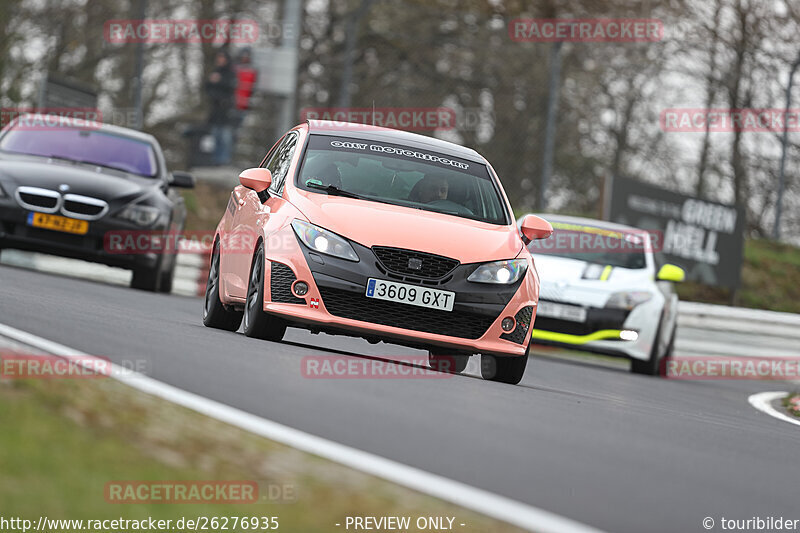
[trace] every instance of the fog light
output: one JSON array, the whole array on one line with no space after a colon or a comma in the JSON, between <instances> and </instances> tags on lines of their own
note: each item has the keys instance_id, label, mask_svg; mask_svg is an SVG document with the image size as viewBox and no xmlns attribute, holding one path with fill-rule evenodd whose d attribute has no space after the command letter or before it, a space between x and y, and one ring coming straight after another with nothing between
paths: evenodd
<instances>
[{"instance_id":1,"label":"fog light","mask_svg":"<svg viewBox=\"0 0 800 533\"><path fill-rule=\"evenodd\" d=\"M501 326L504 331L509 332L513 330L516 324L515 319L511 317L506 317L501 321Z\"/></svg>"},{"instance_id":2,"label":"fog light","mask_svg":"<svg viewBox=\"0 0 800 533\"><path fill-rule=\"evenodd\" d=\"M628 341L634 341L638 339L638 334L636 331L628 330L622 330L619 335L620 339Z\"/></svg>"},{"instance_id":3,"label":"fog light","mask_svg":"<svg viewBox=\"0 0 800 533\"><path fill-rule=\"evenodd\" d=\"M295 295L301 297L305 296L308 292L309 288L307 283L300 281L294 283L292 288Z\"/></svg>"}]
</instances>

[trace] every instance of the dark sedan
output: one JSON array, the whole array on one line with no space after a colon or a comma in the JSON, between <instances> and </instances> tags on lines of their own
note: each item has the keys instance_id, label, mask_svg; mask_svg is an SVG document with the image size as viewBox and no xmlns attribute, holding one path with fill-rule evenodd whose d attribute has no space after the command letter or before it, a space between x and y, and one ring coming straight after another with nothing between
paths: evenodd
<instances>
[{"instance_id":1,"label":"dark sedan","mask_svg":"<svg viewBox=\"0 0 800 533\"><path fill-rule=\"evenodd\" d=\"M96 262L132 270L132 287L145 290L169 292L172 287L177 254L148 250L136 250L118 254L107 246L108 236L119 232L168 233L178 235L183 231L186 213L183 199L173 188L192 188L195 180L187 173L168 172L160 145L153 136L129 129L103 124L81 127L61 124L57 127L33 127L23 117L0 132L0 247L34 251Z\"/></svg>"}]
</instances>

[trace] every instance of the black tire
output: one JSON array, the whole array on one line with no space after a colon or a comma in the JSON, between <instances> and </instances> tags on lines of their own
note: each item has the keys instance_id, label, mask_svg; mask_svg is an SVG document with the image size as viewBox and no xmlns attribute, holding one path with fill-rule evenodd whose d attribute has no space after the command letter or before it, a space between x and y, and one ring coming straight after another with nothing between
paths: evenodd
<instances>
[{"instance_id":1,"label":"black tire","mask_svg":"<svg viewBox=\"0 0 800 533\"><path fill-rule=\"evenodd\" d=\"M648 360L631 359L631 363L630 372L636 374L650 376L657 376L659 373L659 367L660 359L659 348L662 328L663 326L663 314L659 321L656 336Z\"/></svg>"},{"instance_id":2,"label":"black tire","mask_svg":"<svg viewBox=\"0 0 800 533\"><path fill-rule=\"evenodd\" d=\"M162 272L160 282L159 291L163 293L172 293L173 283L175 274L177 259L175 257L169 269Z\"/></svg>"},{"instance_id":3,"label":"black tire","mask_svg":"<svg viewBox=\"0 0 800 533\"><path fill-rule=\"evenodd\" d=\"M524 356L498 356L490 354L481 354L481 374L484 379L509 384L518 384L523 378L527 364L530 347L530 343Z\"/></svg>"},{"instance_id":4,"label":"black tire","mask_svg":"<svg viewBox=\"0 0 800 533\"><path fill-rule=\"evenodd\" d=\"M133 271L133 276L129 287L136 289L153 292L157 292L160 290L161 282L161 262L157 266L152 268L135 268Z\"/></svg>"},{"instance_id":5,"label":"black tire","mask_svg":"<svg viewBox=\"0 0 800 533\"><path fill-rule=\"evenodd\" d=\"M451 351L437 350L429 350L429 365L431 369L441 372L457 374L462 373L466 368L471 354L462 354Z\"/></svg>"},{"instance_id":6,"label":"black tire","mask_svg":"<svg viewBox=\"0 0 800 533\"><path fill-rule=\"evenodd\" d=\"M263 242L258 247L252 262L244 313L244 334L250 337L279 342L283 338L287 326L285 321L279 317L263 312L265 265Z\"/></svg>"},{"instance_id":7,"label":"black tire","mask_svg":"<svg viewBox=\"0 0 800 533\"><path fill-rule=\"evenodd\" d=\"M210 263L203 312L203 323L206 327L210 327L230 331L237 331L242 321L243 313L234 309L225 307L222 303L219 296L219 243L216 241Z\"/></svg>"}]
</instances>

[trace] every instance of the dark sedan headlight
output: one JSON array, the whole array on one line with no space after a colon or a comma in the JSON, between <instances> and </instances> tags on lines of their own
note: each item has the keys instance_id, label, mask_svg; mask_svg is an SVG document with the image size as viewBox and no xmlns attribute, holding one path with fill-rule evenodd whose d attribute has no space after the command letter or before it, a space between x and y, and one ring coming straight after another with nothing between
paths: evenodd
<instances>
[{"instance_id":1,"label":"dark sedan headlight","mask_svg":"<svg viewBox=\"0 0 800 533\"><path fill-rule=\"evenodd\" d=\"M134 204L126 207L116 215L116 218L128 221L143 227L152 226L158 219L161 213L159 209L155 207L144 205Z\"/></svg>"},{"instance_id":2,"label":"dark sedan headlight","mask_svg":"<svg viewBox=\"0 0 800 533\"><path fill-rule=\"evenodd\" d=\"M526 259L513 259L515 260L498 261L484 264L478 267L467 279L472 282L496 284L513 284L523 277L526 272L528 264Z\"/></svg>"}]
</instances>

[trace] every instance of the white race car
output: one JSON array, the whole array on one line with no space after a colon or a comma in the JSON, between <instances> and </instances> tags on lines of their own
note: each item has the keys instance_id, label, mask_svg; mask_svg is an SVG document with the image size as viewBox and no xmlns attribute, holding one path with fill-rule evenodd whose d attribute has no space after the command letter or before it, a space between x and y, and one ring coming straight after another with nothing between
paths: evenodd
<instances>
[{"instance_id":1,"label":"white race car","mask_svg":"<svg viewBox=\"0 0 800 533\"><path fill-rule=\"evenodd\" d=\"M535 343L566 346L588 351L630 358L632 373L658 375L660 361L672 354L676 332L678 298L671 283L683 281L685 274L681 268L670 264L662 265L658 271L653 251L659 241L650 233L627 226L589 219L554 215L539 215L551 222L555 232L548 240L534 241L529 245L541 282L533 339Z\"/></svg>"}]
</instances>

